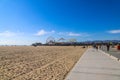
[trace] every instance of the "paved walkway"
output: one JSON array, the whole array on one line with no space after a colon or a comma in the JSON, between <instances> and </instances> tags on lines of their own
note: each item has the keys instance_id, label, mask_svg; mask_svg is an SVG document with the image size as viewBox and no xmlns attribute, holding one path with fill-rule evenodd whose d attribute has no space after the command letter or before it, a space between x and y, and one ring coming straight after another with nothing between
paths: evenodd
<instances>
[{"instance_id":1,"label":"paved walkway","mask_svg":"<svg viewBox=\"0 0 120 80\"><path fill-rule=\"evenodd\" d=\"M110 48L110 52L109 50L108 52L105 46L103 46L102 50L107 53L119 59L120 59L120 50L118 50L115 48Z\"/></svg>"},{"instance_id":2,"label":"paved walkway","mask_svg":"<svg viewBox=\"0 0 120 80\"><path fill-rule=\"evenodd\" d=\"M120 80L120 62L117 61L112 59L108 56L104 54L100 51L98 51L94 49L90 48L91 49L88 49L80 59L78 62L68 75L65 80Z\"/></svg>"}]
</instances>

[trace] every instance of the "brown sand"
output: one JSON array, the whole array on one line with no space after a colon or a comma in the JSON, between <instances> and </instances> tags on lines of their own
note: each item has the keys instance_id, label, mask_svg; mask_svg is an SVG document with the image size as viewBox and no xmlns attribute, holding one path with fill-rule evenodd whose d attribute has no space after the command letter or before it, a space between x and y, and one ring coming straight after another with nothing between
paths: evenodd
<instances>
[{"instance_id":1,"label":"brown sand","mask_svg":"<svg viewBox=\"0 0 120 80\"><path fill-rule=\"evenodd\" d=\"M5 46L7 47L0 47L0 80L64 80L64 79L68 73L72 68L76 62L77 62L80 57L84 52L87 49L80 48L82 47L65 46L43 46L39 47L25 46L19 46L9 47Z\"/></svg>"}]
</instances>

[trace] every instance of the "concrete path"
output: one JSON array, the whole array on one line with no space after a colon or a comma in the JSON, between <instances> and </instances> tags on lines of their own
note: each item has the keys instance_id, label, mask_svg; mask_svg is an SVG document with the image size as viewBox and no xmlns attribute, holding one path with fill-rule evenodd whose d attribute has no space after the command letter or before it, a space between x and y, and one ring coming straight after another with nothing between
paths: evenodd
<instances>
[{"instance_id":1,"label":"concrete path","mask_svg":"<svg viewBox=\"0 0 120 80\"><path fill-rule=\"evenodd\" d=\"M115 48L110 48L110 51L107 51L106 46L103 46L103 48L101 50L119 59L120 59L120 50L118 50Z\"/></svg>"},{"instance_id":2,"label":"concrete path","mask_svg":"<svg viewBox=\"0 0 120 80\"><path fill-rule=\"evenodd\" d=\"M94 49L91 48L87 50L77 63L74 67L70 72L66 78L65 80L120 80L120 62L117 61L112 59L108 56L104 54L100 51L98 51Z\"/></svg>"}]
</instances>

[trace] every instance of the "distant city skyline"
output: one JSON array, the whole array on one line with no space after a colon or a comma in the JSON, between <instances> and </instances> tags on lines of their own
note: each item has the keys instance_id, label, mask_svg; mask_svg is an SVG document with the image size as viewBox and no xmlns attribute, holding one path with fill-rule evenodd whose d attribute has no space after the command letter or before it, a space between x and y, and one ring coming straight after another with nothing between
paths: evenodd
<instances>
[{"instance_id":1,"label":"distant city skyline","mask_svg":"<svg viewBox=\"0 0 120 80\"><path fill-rule=\"evenodd\" d=\"M54 37L57 40L62 37L62 38L69 39L74 38L78 40L76 41L98 40L120 40L120 1L118 0L0 0L0 45L29 45L35 42L40 42L45 43L47 38L50 36Z\"/></svg>"}]
</instances>

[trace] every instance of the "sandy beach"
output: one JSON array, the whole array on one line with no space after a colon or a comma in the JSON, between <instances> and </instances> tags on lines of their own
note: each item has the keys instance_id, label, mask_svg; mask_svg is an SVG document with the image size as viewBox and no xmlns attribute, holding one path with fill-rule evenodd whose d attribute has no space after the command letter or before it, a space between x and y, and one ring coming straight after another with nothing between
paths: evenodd
<instances>
[{"instance_id":1,"label":"sandy beach","mask_svg":"<svg viewBox=\"0 0 120 80\"><path fill-rule=\"evenodd\" d=\"M86 48L83 49L83 48L79 46L80 47L68 46L41 46L37 47L29 46L10 46L12 47L6 46L1 46L0 49L0 79L3 80L64 80L66 76L75 64L79 59L81 56L86 50Z\"/></svg>"}]
</instances>

